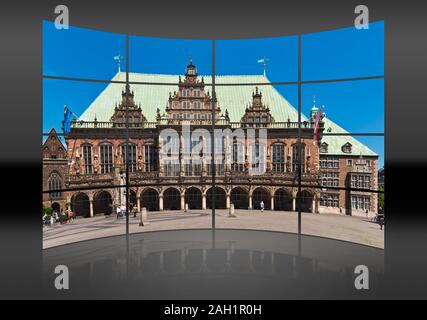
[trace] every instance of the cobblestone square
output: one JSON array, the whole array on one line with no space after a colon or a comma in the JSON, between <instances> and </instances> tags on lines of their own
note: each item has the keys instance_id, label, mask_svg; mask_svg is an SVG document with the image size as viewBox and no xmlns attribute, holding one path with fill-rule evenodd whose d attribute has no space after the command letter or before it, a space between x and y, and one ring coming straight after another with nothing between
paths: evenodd
<instances>
[{"instance_id":1,"label":"cobblestone square","mask_svg":"<svg viewBox=\"0 0 427 320\"><path fill-rule=\"evenodd\" d=\"M379 225L366 218L347 216L346 215L302 213L302 234L312 235L342 240L380 248L384 248L384 228L381 231ZM117 219L115 215L107 216L100 215L92 218L80 218L64 225L47 226L43 227L43 248L47 248L74 242L125 234L125 217ZM298 216L297 212L277 211L265 211L261 213L260 210L235 210L236 217L229 217L228 210L216 210L216 229L241 229L264 230L283 232L298 233ZM192 210L186 212L176 211L148 212L149 226L139 226L140 218L131 216L129 229L130 233L147 232L163 230L192 229L211 229L212 218L210 210Z\"/></svg>"}]
</instances>

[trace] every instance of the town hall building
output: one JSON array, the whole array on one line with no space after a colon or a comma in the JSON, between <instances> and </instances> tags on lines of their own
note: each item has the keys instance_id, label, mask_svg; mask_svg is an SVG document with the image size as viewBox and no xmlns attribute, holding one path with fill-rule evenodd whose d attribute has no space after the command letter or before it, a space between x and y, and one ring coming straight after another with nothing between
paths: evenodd
<instances>
[{"instance_id":1,"label":"town hall building","mask_svg":"<svg viewBox=\"0 0 427 320\"><path fill-rule=\"evenodd\" d=\"M212 93L212 77L199 75L191 59L183 76L129 73L129 82L138 82L127 87L118 83L110 83L78 119L72 122L70 131L65 137L66 149L52 130L43 146L44 190L51 190L43 199L45 205L63 208L68 204L78 216L87 217L114 213L116 207L122 205L124 188L111 188L123 184L128 161L130 186L129 203L139 209L144 207L152 211L194 209L229 208L232 203L236 209L258 209L262 200L266 210L296 211L371 216L377 211L377 195L368 190L377 190L377 154L351 136L342 128L327 117L317 118L319 110L314 102L309 116L301 115L301 124L298 123L298 112L270 83L266 75L215 76L215 98ZM204 138L191 142L191 147L198 146L198 154L186 152L188 145L182 138L173 152L165 151L166 140L160 135L163 129L173 129L181 136L199 129L211 132L213 120L217 129L240 130L249 136L249 130L265 130L267 136L242 140L231 137L225 137L215 163L211 163L211 149ZM265 169L255 174L249 173L261 163L254 164L249 161L251 153L265 155L262 165ZM124 81L126 74L119 71L112 81ZM301 191L298 193L298 172L301 168ZM216 188L212 189L212 175L215 174ZM236 86L224 85L229 83L242 84ZM154 85L148 82L166 83ZM59 193L54 190L66 190Z\"/></svg>"}]
</instances>

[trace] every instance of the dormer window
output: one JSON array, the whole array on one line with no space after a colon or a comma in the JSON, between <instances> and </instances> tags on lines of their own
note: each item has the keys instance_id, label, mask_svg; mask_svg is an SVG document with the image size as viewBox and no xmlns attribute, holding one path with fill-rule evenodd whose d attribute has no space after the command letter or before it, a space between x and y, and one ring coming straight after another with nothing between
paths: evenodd
<instances>
[{"instance_id":1,"label":"dormer window","mask_svg":"<svg viewBox=\"0 0 427 320\"><path fill-rule=\"evenodd\" d=\"M320 145L319 152L322 153L328 153L328 144L324 142Z\"/></svg>"},{"instance_id":2,"label":"dormer window","mask_svg":"<svg viewBox=\"0 0 427 320\"><path fill-rule=\"evenodd\" d=\"M351 144L347 142L347 143L342 146L342 152L347 153L351 153L352 151L352 146Z\"/></svg>"}]
</instances>

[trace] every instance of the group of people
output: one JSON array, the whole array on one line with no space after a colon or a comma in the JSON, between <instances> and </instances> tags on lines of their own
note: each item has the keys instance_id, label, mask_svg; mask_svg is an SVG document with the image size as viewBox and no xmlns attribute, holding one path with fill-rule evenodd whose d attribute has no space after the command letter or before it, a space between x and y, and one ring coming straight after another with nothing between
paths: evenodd
<instances>
[{"instance_id":1,"label":"group of people","mask_svg":"<svg viewBox=\"0 0 427 320\"><path fill-rule=\"evenodd\" d=\"M59 222L64 221L66 221L63 223L72 222L76 219L76 217L74 213L71 209L67 208L66 210L61 209L60 213L57 212L59 211L54 210L51 215L46 214L45 212L42 218L43 223L47 225L52 225Z\"/></svg>"},{"instance_id":2,"label":"group of people","mask_svg":"<svg viewBox=\"0 0 427 320\"><path fill-rule=\"evenodd\" d=\"M116 213L117 219L126 215L126 206L122 205L124 206L118 206L116 210ZM137 206L136 206L132 203L130 203L129 206L129 213L134 215L132 216L135 217L136 217L138 212Z\"/></svg>"}]
</instances>

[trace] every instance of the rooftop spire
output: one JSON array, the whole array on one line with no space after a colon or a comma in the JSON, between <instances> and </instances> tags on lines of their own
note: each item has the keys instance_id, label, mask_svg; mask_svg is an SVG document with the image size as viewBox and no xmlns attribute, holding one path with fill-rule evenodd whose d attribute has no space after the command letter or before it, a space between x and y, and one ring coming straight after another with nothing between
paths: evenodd
<instances>
[{"instance_id":1,"label":"rooftop spire","mask_svg":"<svg viewBox=\"0 0 427 320\"><path fill-rule=\"evenodd\" d=\"M121 62L123 58L123 56L121 56L120 51L119 51L118 55L113 57L113 58L116 62L118 66L118 71L119 73L121 72L120 65L121 67Z\"/></svg>"},{"instance_id":2,"label":"rooftop spire","mask_svg":"<svg viewBox=\"0 0 427 320\"><path fill-rule=\"evenodd\" d=\"M313 104L311 110L313 111L315 111L319 110L317 106L316 105L316 97L314 94L313 99Z\"/></svg>"},{"instance_id":3,"label":"rooftop spire","mask_svg":"<svg viewBox=\"0 0 427 320\"><path fill-rule=\"evenodd\" d=\"M266 76L266 69L267 63L269 60L269 58L268 58L264 56L265 57L263 57L257 61L258 63L262 64L263 68L263 74L265 78Z\"/></svg>"},{"instance_id":4,"label":"rooftop spire","mask_svg":"<svg viewBox=\"0 0 427 320\"><path fill-rule=\"evenodd\" d=\"M197 70L195 66L194 64L193 66L192 58L193 57L189 56L189 64L187 66L186 72L186 76L197 76Z\"/></svg>"}]
</instances>

